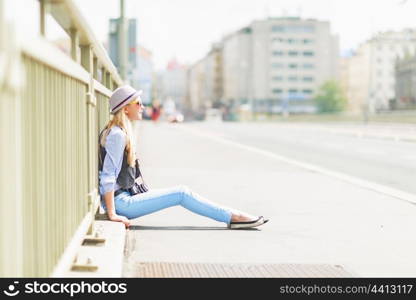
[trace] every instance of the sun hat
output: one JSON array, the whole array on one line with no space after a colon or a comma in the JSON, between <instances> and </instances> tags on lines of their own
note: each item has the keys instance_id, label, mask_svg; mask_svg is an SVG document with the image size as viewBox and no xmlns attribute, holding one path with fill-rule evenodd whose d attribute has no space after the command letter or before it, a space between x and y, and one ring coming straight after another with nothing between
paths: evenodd
<instances>
[{"instance_id":1,"label":"sun hat","mask_svg":"<svg viewBox=\"0 0 416 300\"><path fill-rule=\"evenodd\" d=\"M127 105L132 101L141 95L143 91L141 90L137 91L132 87L128 85L124 85L117 88L112 94L110 98L110 109L112 114L116 113L118 111L123 107Z\"/></svg>"}]
</instances>

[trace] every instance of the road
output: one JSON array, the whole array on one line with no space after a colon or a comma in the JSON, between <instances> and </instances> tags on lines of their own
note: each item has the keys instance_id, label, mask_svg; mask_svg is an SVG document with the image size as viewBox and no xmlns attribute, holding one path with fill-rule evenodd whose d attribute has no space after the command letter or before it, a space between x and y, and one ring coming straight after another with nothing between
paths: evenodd
<instances>
[{"instance_id":1,"label":"road","mask_svg":"<svg viewBox=\"0 0 416 300\"><path fill-rule=\"evenodd\" d=\"M210 200L229 207L233 207L257 215L265 215L271 221L257 230L232 231L225 228L224 224L193 214L180 207L174 207L132 220L132 225L127 234L123 276L136 277L141 263L151 262L206 263L226 263L323 264L340 265L358 276L369 277L414 277L416 273L416 241L413 237L416 226L416 205L376 191L364 188L322 173L309 170L262 153L263 149L329 168L385 183L389 177L400 176L400 181L407 182L399 187L411 191L410 178L406 179L414 169L414 162L408 158L408 164L402 163L393 155L410 156L415 149L413 143L360 139L316 130L306 129L301 126L290 128L260 124L154 124L143 121L137 128L138 139L136 144L145 180L151 188L162 188L184 184ZM242 147L241 144L250 145L260 151ZM405 167L406 173L401 173L401 167ZM386 148L392 155L386 155Z\"/></svg>"},{"instance_id":2,"label":"road","mask_svg":"<svg viewBox=\"0 0 416 300\"><path fill-rule=\"evenodd\" d=\"M362 137L363 128L359 126L320 124L289 125L248 123L244 124L232 123L197 123L192 126L206 132L215 133L222 138L268 151L292 159L321 167L330 170L373 182L400 190L416 195L416 142L402 141L395 138L401 134L412 135L416 138L416 126L390 126L386 130L386 126L374 126L371 130L372 136Z\"/></svg>"}]
</instances>

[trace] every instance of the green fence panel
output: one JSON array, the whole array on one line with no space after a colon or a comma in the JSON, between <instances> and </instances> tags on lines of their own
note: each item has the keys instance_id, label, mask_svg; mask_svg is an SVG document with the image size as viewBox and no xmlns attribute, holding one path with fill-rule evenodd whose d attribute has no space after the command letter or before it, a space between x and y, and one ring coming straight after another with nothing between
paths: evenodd
<instances>
[{"instance_id":1,"label":"green fence panel","mask_svg":"<svg viewBox=\"0 0 416 300\"><path fill-rule=\"evenodd\" d=\"M24 276L48 276L83 218L87 212L88 179L87 174L88 158L87 153L87 114L86 93L87 85L33 60L27 57L23 57L23 61L26 71L26 87L22 93L23 139L23 176L24 254Z\"/></svg>"}]
</instances>

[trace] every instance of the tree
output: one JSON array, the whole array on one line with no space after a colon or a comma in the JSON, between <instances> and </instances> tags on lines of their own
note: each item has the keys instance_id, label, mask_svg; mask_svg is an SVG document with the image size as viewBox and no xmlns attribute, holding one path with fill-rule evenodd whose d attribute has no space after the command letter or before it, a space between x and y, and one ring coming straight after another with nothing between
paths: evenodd
<instances>
[{"instance_id":1,"label":"tree","mask_svg":"<svg viewBox=\"0 0 416 300\"><path fill-rule=\"evenodd\" d=\"M343 111L346 105L346 99L343 95L342 91L337 82L333 80L329 80L322 84L318 91L317 95L315 96L314 101L317 107L319 113L327 113L338 112Z\"/></svg>"}]
</instances>

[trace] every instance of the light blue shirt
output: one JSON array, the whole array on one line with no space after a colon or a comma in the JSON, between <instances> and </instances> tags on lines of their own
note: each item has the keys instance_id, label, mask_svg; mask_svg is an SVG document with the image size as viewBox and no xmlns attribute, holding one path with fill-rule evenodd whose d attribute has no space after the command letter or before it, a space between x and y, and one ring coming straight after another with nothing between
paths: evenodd
<instances>
[{"instance_id":1,"label":"light blue shirt","mask_svg":"<svg viewBox=\"0 0 416 300\"><path fill-rule=\"evenodd\" d=\"M102 171L99 171L99 189L101 196L110 191L115 191L120 188L116 181L119 174L121 170L123 159L124 150L126 145L126 134L119 126L115 126L111 128L110 132L106 138L105 148L106 150L106 155L104 160L103 165Z\"/></svg>"}]
</instances>

